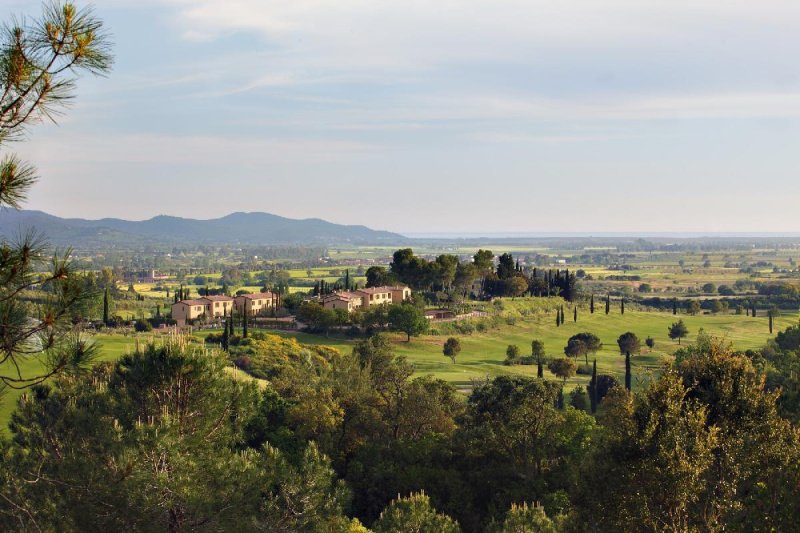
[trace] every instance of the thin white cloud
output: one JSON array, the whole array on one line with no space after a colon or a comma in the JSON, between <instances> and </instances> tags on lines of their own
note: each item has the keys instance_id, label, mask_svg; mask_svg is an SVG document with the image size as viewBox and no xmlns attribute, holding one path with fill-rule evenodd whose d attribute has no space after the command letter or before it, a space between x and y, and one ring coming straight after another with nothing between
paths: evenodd
<instances>
[{"instance_id":1,"label":"thin white cloud","mask_svg":"<svg viewBox=\"0 0 800 533\"><path fill-rule=\"evenodd\" d=\"M441 0L434 2L427 0L294 0L163 0L177 8L176 27L186 38L210 40L238 31L256 33L266 42L310 63L347 68L405 67L414 69L446 62L493 60L531 60L532 46L578 47L582 46L643 44L669 46L706 35L709 43L720 34L734 36L741 27L755 29L767 38L777 28L791 29L800 14L800 4L787 0L772 0L768 3L737 0L697 0L689 4L664 0L569 0L559 2L548 0ZM546 47L536 52L547 53Z\"/></svg>"},{"instance_id":2,"label":"thin white cloud","mask_svg":"<svg viewBox=\"0 0 800 533\"><path fill-rule=\"evenodd\" d=\"M179 136L147 134L130 135L118 134L112 137L88 135L72 136L38 136L30 142L19 145L19 153L32 159L39 166L65 166L85 164L100 165L107 163L130 164L173 164L194 165L227 163L270 164L298 161L333 161L373 151L374 147L369 144L344 140L312 139L264 139L205 136Z\"/></svg>"}]
</instances>

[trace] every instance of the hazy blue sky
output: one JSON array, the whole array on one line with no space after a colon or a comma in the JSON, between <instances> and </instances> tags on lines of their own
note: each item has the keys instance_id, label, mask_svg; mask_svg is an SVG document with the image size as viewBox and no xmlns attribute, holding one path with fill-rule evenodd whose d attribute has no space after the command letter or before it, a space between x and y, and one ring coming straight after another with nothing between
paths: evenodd
<instances>
[{"instance_id":1,"label":"hazy blue sky","mask_svg":"<svg viewBox=\"0 0 800 533\"><path fill-rule=\"evenodd\" d=\"M114 34L116 65L109 79L83 79L76 103L59 125L32 128L30 140L13 148L38 165L42 177L26 206L64 216L146 218L160 213L208 219L235 211L265 211L296 218L315 217L397 231L800 231L800 3L796 0L546 0L281 0L97 0L96 11ZM0 13L39 13L36 0L0 0Z\"/></svg>"}]
</instances>

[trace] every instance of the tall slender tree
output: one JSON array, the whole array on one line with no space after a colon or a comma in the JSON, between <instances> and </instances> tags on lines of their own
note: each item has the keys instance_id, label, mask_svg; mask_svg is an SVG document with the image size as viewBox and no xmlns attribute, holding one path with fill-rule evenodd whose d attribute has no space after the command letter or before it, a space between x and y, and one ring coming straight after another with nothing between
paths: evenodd
<instances>
[{"instance_id":1,"label":"tall slender tree","mask_svg":"<svg viewBox=\"0 0 800 533\"><path fill-rule=\"evenodd\" d=\"M625 303L624 296L621 300L621 314L624 315L625 311Z\"/></svg>"},{"instance_id":2,"label":"tall slender tree","mask_svg":"<svg viewBox=\"0 0 800 533\"><path fill-rule=\"evenodd\" d=\"M104 291L103 304L103 322L106 327L109 323L110 318L109 315L109 292L107 286Z\"/></svg>"},{"instance_id":3,"label":"tall slender tree","mask_svg":"<svg viewBox=\"0 0 800 533\"><path fill-rule=\"evenodd\" d=\"M610 312L610 294L608 294L606 299L605 306L605 313L607 316Z\"/></svg>"},{"instance_id":4,"label":"tall slender tree","mask_svg":"<svg viewBox=\"0 0 800 533\"><path fill-rule=\"evenodd\" d=\"M574 307L573 318L574 322L577 322L578 318L578 313L577 306Z\"/></svg>"},{"instance_id":5,"label":"tall slender tree","mask_svg":"<svg viewBox=\"0 0 800 533\"><path fill-rule=\"evenodd\" d=\"M625 357L625 386L626 390L631 391L631 377L632 379L631 370L631 356L630 352L626 352Z\"/></svg>"},{"instance_id":6,"label":"tall slender tree","mask_svg":"<svg viewBox=\"0 0 800 533\"><path fill-rule=\"evenodd\" d=\"M641 347L641 343L638 337L633 332L626 332L620 336L617 340L620 352L625 355L625 387L629 392L631 389L631 353L639 353Z\"/></svg>"},{"instance_id":7,"label":"tall slender tree","mask_svg":"<svg viewBox=\"0 0 800 533\"><path fill-rule=\"evenodd\" d=\"M562 324L566 323L565 322L565 318L564 307L565 306L561 305L560 314L560 319Z\"/></svg>"},{"instance_id":8,"label":"tall slender tree","mask_svg":"<svg viewBox=\"0 0 800 533\"><path fill-rule=\"evenodd\" d=\"M678 304L677 303L677 298L673 298L672 304L673 302L672 313L673 315L677 315Z\"/></svg>"},{"instance_id":9,"label":"tall slender tree","mask_svg":"<svg viewBox=\"0 0 800 533\"><path fill-rule=\"evenodd\" d=\"M228 319L226 318L223 330L221 344L222 349L227 352L229 348L229 336Z\"/></svg>"},{"instance_id":10,"label":"tall slender tree","mask_svg":"<svg viewBox=\"0 0 800 533\"><path fill-rule=\"evenodd\" d=\"M594 312L594 295L592 292L590 299L590 314L593 314Z\"/></svg>"},{"instance_id":11,"label":"tall slender tree","mask_svg":"<svg viewBox=\"0 0 800 533\"><path fill-rule=\"evenodd\" d=\"M591 380L589 389L590 397L591 413L596 413L597 403L597 368L596 359L594 359L593 364L593 368Z\"/></svg>"},{"instance_id":12,"label":"tall slender tree","mask_svg":"<svg viewBox=\"0 0 800 533\"><path fill-rule=\"evenodd\" d=\"M247 339L248 335L248 315L246 307L243 311L243 313L242 318L243 316L242 325L242 337Z\"/></svg>"}]
</instances>

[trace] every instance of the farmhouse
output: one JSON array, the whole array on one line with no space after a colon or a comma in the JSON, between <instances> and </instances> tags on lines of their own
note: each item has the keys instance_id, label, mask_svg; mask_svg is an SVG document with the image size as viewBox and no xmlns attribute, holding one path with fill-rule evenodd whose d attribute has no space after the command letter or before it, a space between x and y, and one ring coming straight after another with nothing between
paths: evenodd
<instances>
[{"instance_id":1,"label":"farmhouse","mask_svg":"<svg viewBox=\"0 0 800 533\"><path fill-rule=\"evenodd\" d=\"M151 269L146 271L129 272L123 273L124 281L138 283L155 283L169 279L168 275L160 273L159 271Z\"/></svg>"},{"instance_id":2,"label":"farmhouse","mask_svg":"<svg viewBox=\"0 0 800 533\"><path fill-rule=\"evenodd\" d=\"M392 292L390 287L369 287L371 288L357 289L354 293L362 296L362 306L367 307L373 305L387 304L392 303Z\"/></svg>"},{"instance_id":3,"label":"farmhouse","mask_svg":"<svg viewBox=\"0 0 800 533\"><path fill-rule=\"evenodd\" d=\"M375 305L398 303L410 298L411 294L411 290L407 287L403 286L384 286L359 289L352 291L339 291L323 297L321 302L325 308L332 309L346 309L349 311L362 307L367 307Z\"/></svg>"},{"instance_id":4,"label":"farmhouse","mask_svg":"<svg viewBox=\"0 0 800 533\"><path fill-rule=\"evenodd\" d=\"M198 301L202 301L206 302L208 316L213 317L229 316L232 312L234 303L234 299L230 297L222 295L211 295L198 298Z\"/></svg>"},{"instance_id":5,"label":"farmhouse","mask_svg":"<svg viewBox=\"0 0 800 533\"><path fill-rule=\"evenodd\" d=\"M276 303L276 295L269 291L262 293L256 293L239 295L234 298L234 307L236 311L241 314L246 313L250 316L262 315L274 310Z\"/></svg>"},{"instance_id":6,"label":"farmhouse","mask_svg":"<svg viewBox=\"0 0 800 533\"><path fill-rule=\"evenodd\" d=\"M191 300L182 300L172 305L172 317L177 323L179 327L185 325L187 321L194 320L202 316L211 317L220 317L230 315L233 309L234 299L227 296L213 295Z\"/></svg>"},{"instance_id":7,"label":"farmhouse","mask_svg":"<svg viewBox=\"0 0 800 533\"><path fill-rule=\"evenodd\" d=\"M334 293L324 296L321 300L322 305L326 308L331 309L346 309L349 313L355 309L362 307L363 301L363 296L354 292L344 291Z\"/></svg>"},{"instance_id":8,"label":"farmhouse","mask_svg":"<svg viewBox=\"0 0 800 533\"><path fill-rule=\"evenodd\" d=\"M198 300L183 300L173 304L171 308L172 314L172 318L176 321L179 326L185 325L187 321L194 320L202 316L206 313L206 302Z\"/></svg>"}]
</instances>

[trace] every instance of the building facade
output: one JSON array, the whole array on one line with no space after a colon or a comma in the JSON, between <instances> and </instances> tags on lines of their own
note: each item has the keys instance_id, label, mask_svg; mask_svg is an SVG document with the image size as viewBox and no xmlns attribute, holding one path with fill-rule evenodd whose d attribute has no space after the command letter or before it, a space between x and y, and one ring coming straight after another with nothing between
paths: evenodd
<instances>
[{"instance_id":1,"label":"building facade","mask_svg":"<svg viewBox=\"0 0 800 533\"><path fill-rule=\"evenodd\" d=\"M177 321L178 326L183 326L188 322L199 318L207 314L206 302L198 300L182 300L172 305L171 310L172 318Z\"/></svg>"},{"instance_id":2,"label":"building facade","mask_svg":"<svg viewBox=\"0 0 800 533\"><path fill-rule=\"evenodd\" d=\"M234 297L234 308L236 312L241 314L245 313L249 316L265 315L270 313L275 309L276 301L276 297L272 292L268 291L263 293L254 293L241 295Z\"/></svg>"},{"instance_id":3,"label":"building facade","mask_svg":"<svg viewBox=\"0 0 800 533\"><path fill-rule=\"evenodd\" d=\"M361 307L363 303L363 296L354 292L344 291L324 296L321 300L323 306L328 309L344 309L350 312Z\"/></svg>"},{"instance_id":4,"label":"building facade","mask_svg":"<svg viewBox=\"0 0 800 533\"><path fill-rule=\"evenodd\" d=\"M324 307L330 309L345 309L349 312L359 308L364 308L376 305L399 303L411 297L411 291L408 287L402 286L384 286L382 287L373 287L361 289L357 289L353 291L341 291L324 296L320 300Z\"/></svg>"},{"instance_id":5,"label":"building facade","mask_svg":"<svg viewBox=\"0 0 800 533\"><path fill-rule=\"evenodd\" d=\"M233 311L234 299L230 297L222 295L212 295L199 298L196 300L206 302L207 310L207 315L210 317L222 317L231 315Z\"/></svg>"}]
</instances>

